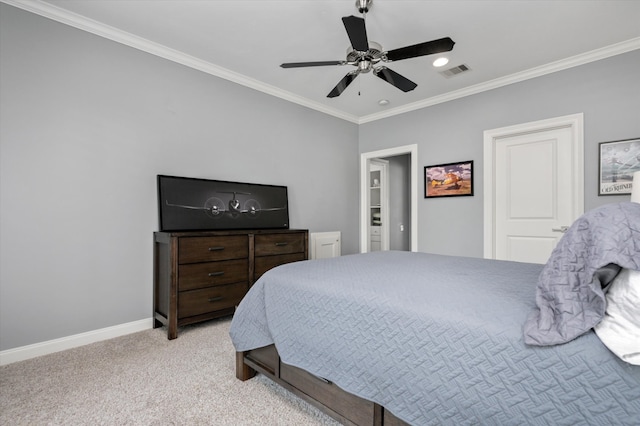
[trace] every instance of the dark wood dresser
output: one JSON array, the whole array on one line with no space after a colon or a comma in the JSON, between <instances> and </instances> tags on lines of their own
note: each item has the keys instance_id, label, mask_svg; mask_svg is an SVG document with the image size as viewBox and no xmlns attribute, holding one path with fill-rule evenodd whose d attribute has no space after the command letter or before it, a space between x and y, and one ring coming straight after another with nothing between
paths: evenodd
<instances>
[{"instance_id":1,"label":"dark wood dresser","mask_svg":"<svg viewBox=\"0 0 640 426\"><path fill-rule=\"evenodd\" d=\"M232 314L235 308L255 281L268 270L282 264L308 259L308 230L266 229L260 230L154 232L154 328L167 324L169 340L177 338L177 327Z\"/></svg>"}]
</instances>

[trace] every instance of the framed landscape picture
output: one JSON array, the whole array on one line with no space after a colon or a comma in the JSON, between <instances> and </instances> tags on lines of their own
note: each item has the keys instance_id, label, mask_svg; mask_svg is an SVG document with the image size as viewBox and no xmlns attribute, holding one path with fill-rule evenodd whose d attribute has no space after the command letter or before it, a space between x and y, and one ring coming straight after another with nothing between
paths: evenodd
<instances>
[{"instance_id":1,"label":"framed landscape picture","mask_svg":"<svg viewBox=\"0 0 640 426\"><path fill-rule=\"evenodd\" d=\"M603 142L599 144L599 190L598 195L614 195L631 194L633 176L634 172L640 171L640 138L626 140Z\"/></svg>"},{"instance_id":2,"label":"framed landscape picture","mask_svg":"<svg viewBox=\"0 0 640 426\"><path fill-rule=\"evenodd\" d=\"M428 198L462 196L473 196L473 161L465 161L462 162L442 164L424 167L424 182L425 188L424 197Z\"/></svg>"}]
</instances>

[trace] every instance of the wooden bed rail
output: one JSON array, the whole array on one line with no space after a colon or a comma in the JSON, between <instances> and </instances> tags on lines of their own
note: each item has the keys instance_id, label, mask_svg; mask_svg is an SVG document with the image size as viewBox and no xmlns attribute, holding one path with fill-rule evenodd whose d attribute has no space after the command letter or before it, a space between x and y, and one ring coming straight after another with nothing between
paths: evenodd
<instances>
[{"instance_id":1,"label":"wooden bed rail","mask_svg":"<svg viewBox=\"0 0 640 426\"><path fill-rule=\"evenodd\" d=\"M281 363L276 347L271 345L266 347L244 352L236 352L236 377L240 380L245 381L260 373L272 380L299 397L345 425L362 426L408 426L408 424L394 416L379 405L344 391L334 384L327 380L313 375L301 369Z\"/></svg>"}]
</instances>

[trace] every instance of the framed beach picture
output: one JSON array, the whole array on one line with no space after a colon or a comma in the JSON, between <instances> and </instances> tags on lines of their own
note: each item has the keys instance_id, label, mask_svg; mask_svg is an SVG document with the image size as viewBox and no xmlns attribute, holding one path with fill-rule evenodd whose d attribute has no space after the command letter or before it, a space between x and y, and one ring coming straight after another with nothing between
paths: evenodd
<instances>
[{"instance_id":1,"label":"framed beach picture","mask_svg":"<svg viewBox=\"0 0 640 426\"><path fill-rule=\"evenodd\" d=\"M599 184L598 195L616 195L631 194L633 176L634 172L640 171L640 138L630 139L617 141L605 142L599 143Z\"/></svg>"},{"instance_id":2,"label":"framed beach picture","mask_svg":"<svg viewBox=\"0 0 640 426\"><path fill-rule=\"evenodd\" d=\"M473 196L473 161L466 161L462 162L442 164L424 167L424 186L425 184L424 197L427 198L463 196Z\"/></svg>"}]
</instances>

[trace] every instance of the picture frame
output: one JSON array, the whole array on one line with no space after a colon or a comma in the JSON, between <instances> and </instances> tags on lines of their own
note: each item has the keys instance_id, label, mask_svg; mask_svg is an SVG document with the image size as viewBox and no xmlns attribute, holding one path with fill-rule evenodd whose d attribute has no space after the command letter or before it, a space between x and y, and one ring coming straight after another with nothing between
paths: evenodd
<instances>
[{"instance_id":1,"label":"picture frame","mask_svg":"<svg viewBox=\"0 0 640 426\"><path fill-rule=\"evenodd\" d=\"M619 195L627 195L632 193L632 182L634 172L640 171L640 138L604 142L599 143L599 162L598 185L598 196Z\"/></svg>"},{"instance_id":2,"label":"picture frame","mask_svg":"<svg viewBox=\"0 0 640 426\"><path fill-rule=\"evenodd\" d=\"M461 196L474 196L473 167L473 160L459 162L442 164L424 167L424 198L456 197Z\"/></svg>"},{"instance_id":3,"label":"picture frame","mask_svg":"<svg viewBox=\"0 0 640 426\"><path fill-rule=\"evenodd\" d=\"M246 229L289 229L288 190L286 186L236 182L176 176L157 175L158 195L159 231L188 231Z\"/></svg>"}]
</instances>

